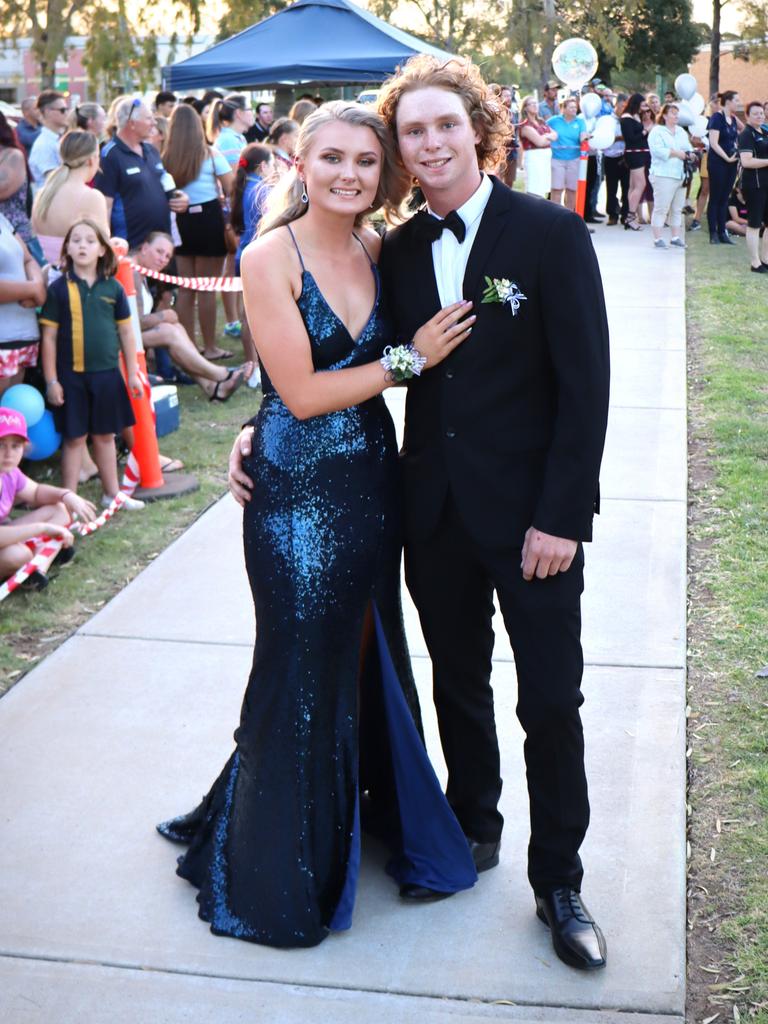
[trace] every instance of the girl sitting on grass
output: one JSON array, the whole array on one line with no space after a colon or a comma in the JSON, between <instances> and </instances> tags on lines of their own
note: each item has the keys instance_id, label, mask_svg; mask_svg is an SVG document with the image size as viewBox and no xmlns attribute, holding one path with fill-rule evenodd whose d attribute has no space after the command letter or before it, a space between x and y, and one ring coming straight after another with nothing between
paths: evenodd
<instances>
[{"instance_id":1,"label":"girl sitting on grass","mask_svg":"<svg viewBox=\"0 0 768 1024\"><path fill-rule=\"evenodd\" d=\"M26 421L22 414L10 408L0 407L0 580L7 578L28 562L34 549L31 539L44 535L63 541L62 550L42 564L22 585L29 589L42 590L48 583L46 572L52 561L63 563L70 561L74 554L72 533L67 529L74 515L87 522L96 518L96 510L92 503L80 497L71 490L46 484L37 484L19 470L28 439ZM32 510L22 514L10 521L8 517L11 510L18 501L30 506Z\"/></svg>"},{"instance_id":2,"label":"girl sitting on grass","mask_svg":"<svg viewBox=\"0 0 768 1024\"><path fill-rule=\"evenodd\" d=\"M89 218L78 218L66 233L63 248L67 271L51 285L40 318L42 333L42 362L48 400L54 411L57 427L63 435L62 454L62 479L66 489L75 491L87 437L91 436L94 457L103 487L102 505L107 508L118 493L118 472L114 435L135 422L125 383L119 369L119 355L122 348L129 386L135 398L141 395L141 384L138 376L135 343L126 293L114 276L117 269L117 260L101 227ZM144 502L123 495L123 507L132 510L144 508Z\"/></svg>"}]
</instances>

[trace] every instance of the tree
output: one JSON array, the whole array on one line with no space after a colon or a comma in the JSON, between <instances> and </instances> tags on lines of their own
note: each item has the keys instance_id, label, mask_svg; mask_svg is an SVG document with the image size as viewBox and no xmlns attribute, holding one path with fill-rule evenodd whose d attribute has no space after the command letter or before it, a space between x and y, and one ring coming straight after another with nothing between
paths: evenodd
<instances>
[{"instance_id":1,"label":"tree","mask_svg":"<svg viewBox=\"0 0 768 1024\"><path fill-rule=\"evenodd\" d=\"M738 48L739 52L734 49L734 56L738 56L747 61L768 61L768 8L763 0L742 0L740 6L744 16L741 26L741 35L742 41Z\"/></svg>"},{"instance_id":2,"label":"tree","mask_svg":"<svg viewBox=\"0 0 768 1024\"><path fill-rule=\"evenodd\" d=\"M67 36L80 34L92 37L106 32L110 37L95 39L93 49L104 55L110 48L117 49L125 42L121 19L125 14L124 0L115 0L116 6L105 6L98 0L0 0L0 21L5 32L14 37L32 36L32 52L40 68L41 89L54 87L56 61L65 54ZM170 14L172 19L191 19L191 32L197 32L200 24L200 0L172 0ZM156 11L150 0L144 0L136 15L137 23L142 26L149 25ZM145 52L140 45L137 60L140 64L150 56L153 44ZM169 12L165 7L162 15L167 25ZM111 57L106 61L110 67L115 58Z\"/></svg>"},{"instance_id":3,"label":"tree","mask_svg":"<svg viewBox=\"0 0 768 1024\"><path fill-rule=\"evenodd\" d=\"M285 9L293 0L229 0L227 10L218 23L218 29L217 40L224 40L263 20L273 14Z\"/></svg>"},{"instance_id":4,"label":"tree","mask_svg":"<svg viewBox=\"0 0 768 1024\"><path fill-rule=\"evenodd\" d=\"M140 24L132 25L124 13L122 0L118 14L101 9L95 12L91 26L91 33L84 48L83 63L91 82L100 96L136 90L143 92L157 81L159 67L157 37L154 31L143 28Z\"/></svg>"},{"instance_id":5,"label":"tree","mask_svg":"<svg viewBox=\"0 0 768 1024\"><path fill-rule=\"evenodd\" d=\"M700 32L692 17L692 6L689 0L643 0L634 13L623 56L624 63L633 67L644 67L664 76L675 74L686 68L693 58L700 42Z\"/></svg>"},{"instance_id":6,"label":"tree","mask_svg":"<svg viewBox=\"0 0 768 1024\"><path fill-rule=\"evenodd\" d=\"M32 35L32 52L40 67L42 89L53 88L55 79L55 65L58 58L64 54L66 37L71 34L74 21L93 0L4 0L0 5L0 15L4 29L15 36Z\"/></svg>"},{"instance_id":7,"label":"tree","mask_svg":"<svg viewBox=\"0 0 768 1024\"><path fill-rule=\"evenodd\" d=\"M407 14L409 25L408 29L435 46L450 52L473 57L482 60L483 54L493 51L503 40L503 9L501 4L494 6L481 6L471 0L371 0L369 8L373 13L387 21L391 21L396 13ZM414 14L418 20L415 28L409 27Z\"/></svg>"}]
</instances>

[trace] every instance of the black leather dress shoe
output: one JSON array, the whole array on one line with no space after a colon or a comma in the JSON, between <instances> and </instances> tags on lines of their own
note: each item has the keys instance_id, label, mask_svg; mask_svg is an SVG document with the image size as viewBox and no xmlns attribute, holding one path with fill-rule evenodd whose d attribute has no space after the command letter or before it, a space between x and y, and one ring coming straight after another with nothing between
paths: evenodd
<instances>
[{"instance_id":1,"label":"black leather dress shoe","mask_svg":"<svg viewBox=\"0 0 768 1024\"><path fill-rule=\"evenodd\" d=\"M604 936L585 906L576 890L569 887L562 887L544 895L535 895L537 917L550 928L553 946L557 955L565 963L580 970L595 970L605 966L607 953Z\"/></svg>"},{"instance_id":2,"label":"black leather dress shoe","mask_svg":"<svg viewBox=\"0 0 768 1024\"><path fill-rule=\"evenodd\" d=\"M735 241L731 237L727 230L718 234L718 237L721 244L736 245Z\"/></svg>"},{"instance_id":3,"label":"black leather dress shoe","mask_svg":"<svg viewBox=\"0 0 768 1024\"><path fill-rule=\"evenodd\" d=\"M451 892L443 892L415 884L408 883L400 886L400 895L403 899L414 902L434 902L448 898L455 894Z\"/></svg>"},{"instance_id":4,"label":"black leather dress shoe","mask_svg":"<svg viewBox=\"0 0 768 1024\"><path fill-rule=\"evenodd\" d=\"M488 870L498 865L501 841L486 843L480 843L468 837L468 842L477 873ZM404 884L400 889L400 896L406 900L426 902L433 902L447 898L453 894L431 889L423 886L412 884Z\"/></svg>"},{"instance_id":5,"label":"black leather dress shoe","mask_svg":"<svg viewBox=\"0 0 768 1024\"><path fill-rule=\"evenodd\" d=\"M501 841L486 843L478 842L468 837L470 849L476 869L479 873L490 869L498 865Z\"/></svg>"}]
</instances>

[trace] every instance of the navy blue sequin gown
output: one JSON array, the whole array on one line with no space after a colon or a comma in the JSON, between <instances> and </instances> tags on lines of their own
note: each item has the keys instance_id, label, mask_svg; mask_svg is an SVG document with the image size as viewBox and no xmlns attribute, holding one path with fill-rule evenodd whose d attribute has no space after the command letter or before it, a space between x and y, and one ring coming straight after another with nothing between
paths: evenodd
<instances>
[{"instance_id":1,"label":"navy blue sequin gown","mask_svg":"<svg viewBox=\"0 0 768 1024\"><path fill-rule=\"evenodd\" d=\"M389 845L392 856L387 869L399 883L412 882L450 893L472 886L476 876L468 846L433 773L421 739L418 703L402 623L399 583L401 545L396 442L393 424L381 396L345 410L299 421L289 412L263 371L264 400L255 421L252 455L243 466L255 483L244 517L245 560L254 600L257 632L253 663L231 758L201 805L190 814L157 826L166 838L190 844L176 872L198 887L199 914L215 933L281 947L317 945L329 932L350 927L360 859L361 819ZM392 337L381 300L376 266L377 297L367 325L354 341L302 263L302 293L297 303L309 336L315 370L328 372L377 360Z\"/></svg>"}]
</instances>

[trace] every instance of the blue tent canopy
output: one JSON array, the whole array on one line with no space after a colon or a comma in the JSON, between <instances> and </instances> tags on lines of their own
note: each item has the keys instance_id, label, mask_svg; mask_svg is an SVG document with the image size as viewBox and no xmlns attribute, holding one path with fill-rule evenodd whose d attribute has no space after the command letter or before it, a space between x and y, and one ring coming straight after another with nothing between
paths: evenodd
<instances>
[{"instance_id":1,"label":"blue tent canopy","mask_svg":"<svg viewBox=\"0 0 768 1024\"><path fill-rule=\"evenodd\" d=\"M164 87L180 91L208 86L239 87L276 86L286 84L309 84L381 82L413 54L424 52L449 60L452 54L431 46L416 37L395 28L347 0L299 0L293 5L203 52L163 68Z\"/></svg>"}]
</instances>

